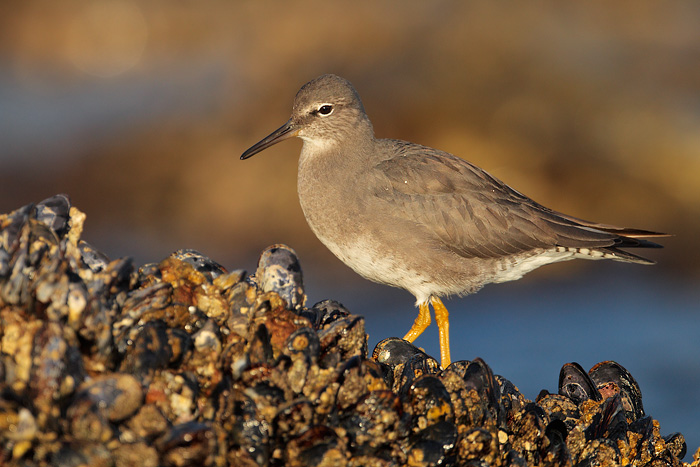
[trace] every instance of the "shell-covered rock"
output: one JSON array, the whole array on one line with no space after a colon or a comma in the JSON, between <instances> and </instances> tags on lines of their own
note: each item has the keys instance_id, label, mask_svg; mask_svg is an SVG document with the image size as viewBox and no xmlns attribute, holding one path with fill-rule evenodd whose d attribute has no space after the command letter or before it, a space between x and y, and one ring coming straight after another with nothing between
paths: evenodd
<instances>
[{"instance_id":1,"label":"shell-covered rock","mask_svg":"<svg viewBox=\"0 0 700 467\"><path fill-rule=\"evenodd\" d=\"M300 263L292 248L275 244L263 252L254 276L226 268L194 250L179 250L161 262L136 268L129 259L112 260L80 239L85 215L71 205L67 196L60 195L0 216L0 466L88 465L123 466L397 466L470 465L497 466L680 465L687 447L680 433L661 437L659 424L644 412L639 385L619 363L603 362L586 372L574 362L563 365L557 395L543 391L534 402L526 399L510 381L493 373L484 360L458 361L443 370L431 356L397 337L381 341L368 358L364 320L330 299L307 308Z\"/></svg>"}]
</instances>

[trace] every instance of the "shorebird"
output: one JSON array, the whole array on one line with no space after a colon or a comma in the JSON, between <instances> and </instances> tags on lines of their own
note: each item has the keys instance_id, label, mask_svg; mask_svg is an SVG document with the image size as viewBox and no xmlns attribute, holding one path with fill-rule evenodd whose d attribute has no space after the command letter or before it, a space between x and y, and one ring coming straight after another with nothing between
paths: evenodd
<instances>
[{"instance_id":1,"label":"shorebird","mask_svg":"<svg viewBox=\"0 0 700 467\"><path fill-rule=\"evenodd\" d=\"M326 74L307 83L296 94L290 119L282 126L243 153L240 159L245 159L283 140L299 136L303 141L298 167L298 196L307 222L320 241L345 264L367 279L406 290L415 296L419 313L404 339L412 343L431 323L429 304L433 307L438 327L442 367L450 365L449 314L440 297L472 294L486 284L512 281L543 265L573 259L605 259L642 264L654 262L621 249L626 248L657 248L661 246L643 238L666 236L660 233L591 222L560 213L539 204L472 164L449 153L406 141L376 138L359 96L350 82L336 75Z\"/></svg>"}]
</instances>

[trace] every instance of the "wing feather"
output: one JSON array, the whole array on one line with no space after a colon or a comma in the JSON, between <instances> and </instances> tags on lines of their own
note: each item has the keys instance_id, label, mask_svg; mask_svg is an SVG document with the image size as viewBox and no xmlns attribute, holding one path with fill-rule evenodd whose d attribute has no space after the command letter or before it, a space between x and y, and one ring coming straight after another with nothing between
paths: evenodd
<instances>
[{"instance_id":1,"label":"wing feather","mask_svg":"<svg viewBox=\"0 0 700 467\"><path fill-rule=\"evenodd\" d=\"M393 147L388 153L400 152L399 156L378 163L379 171L386 179L374 196L389 203L391 215L425 228L434 240L463 257L495 258L559 246L570 248L611 249L630 247L659 247L656 243L639 238L665 236L659 233L595 223L562 214L538 204L472 164L455 156L431 148L394 140L382 140Z\"/></svg>"}]
</instances>

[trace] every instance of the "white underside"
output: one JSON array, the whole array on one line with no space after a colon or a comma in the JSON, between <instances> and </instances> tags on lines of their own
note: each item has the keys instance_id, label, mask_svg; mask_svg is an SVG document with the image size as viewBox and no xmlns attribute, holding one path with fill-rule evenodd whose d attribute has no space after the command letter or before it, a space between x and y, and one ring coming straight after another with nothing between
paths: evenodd
<instances>
[{"instance_id":1,"label":"white underside","mask_svg":"<svg viewBox=\"0 0 700 467\"><path fill-rule=\"evenodd\" d=\"M490 282L499 283L511 281L519 279L525 274L545 265L573 259L577 256L575 251L558 251L556 248L543 253L518 260L514 263L510 264L505 263L500 267L497 276Z\"/></svg>"},{"instance_id":2,"label":"white underside","mask_svg":"<svg viewBox=\"0 0 700 467\"><path fill-rule=\"evenodd\" d=\"M436 291L436 286L430 279L419 271L407 271L391 258L386 257L366 243L351 245L346 244L342 247L325 242L320 234L319 237L338 258L362 276L374 281L406 289L415 296L417 305L427 303L432 295L440 296L459 295L468 293L468 287L463 284L456 284L451 287L440 287ZM596 259L604 257L602 253L593 255L586 251L582 253L564 248L557 248L531 256L518 259L510 258L504 258L491 273L486 272L483 277L477 278L475 282L480 283L477 288L489 283L500 283L516 280L531 271L545 265L577 258Z\"/></svg>"}]
</instances>

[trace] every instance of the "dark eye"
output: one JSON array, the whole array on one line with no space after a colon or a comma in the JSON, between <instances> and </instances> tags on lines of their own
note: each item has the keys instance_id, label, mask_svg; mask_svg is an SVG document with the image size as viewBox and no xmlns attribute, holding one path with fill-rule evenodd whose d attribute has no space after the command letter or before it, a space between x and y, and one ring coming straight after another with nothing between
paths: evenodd
<instances>
[{"instance_id":1,"label":"dark eye","mask_svg":"<svg viewBox=\"0 0 700 467\"><path fill-rule=\"evenodd\" d=\"M332 113L333 109L332 105L328 104L324 104L318 108L318 113L324 116L330 115Z\"/></svg>"}]
</instances>

